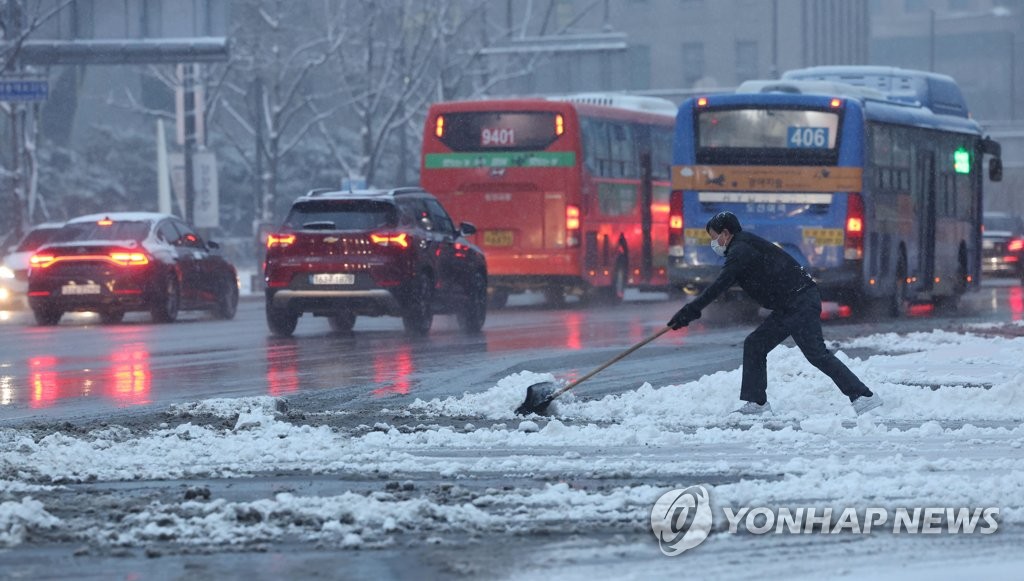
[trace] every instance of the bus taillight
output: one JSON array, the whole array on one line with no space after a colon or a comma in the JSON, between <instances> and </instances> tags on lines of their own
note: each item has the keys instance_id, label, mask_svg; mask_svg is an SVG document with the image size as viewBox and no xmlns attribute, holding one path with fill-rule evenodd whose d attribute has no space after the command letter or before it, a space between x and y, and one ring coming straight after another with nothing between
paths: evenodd
<instances>
[{"instance_id":1,"label":"bus taillight","mask_svg":"<svg viewBox=\"0 0 1024 581\"><path fill-rule=\"evenodd\" d=\"M669 206L668 254L671 256L683 256L683 248L684 218L682 204L682 190L671 191Z\"/></svg>"},{"instance_id":2,"label":"bus taillight","mask_svg":"<svg viewBox=\"0 0 1024 581\"><path fill-rule=\"evenodd\" d=\"M440 138L444 136L444 115L437 115L435 122L435 133L436 137Z\"/></svg>"},{"instance_id":3,"label":"bus taillight","mask_svg":"<svg viewBox=\"0 0 1024 581\"><path fill-rule=\"evenodd\" d=\"M566 228L566 247L578 247L580 244L580 237L579 233L580 225L580 210L579 206L573 205L566 205L566 220L565 224Z\"/></svg>"},{"instance_id":4,"label":"bus taillight","mask_svg":"<svg viewBox=\"0 0 1024 581\"><path fill-rule=\"evenodd\" d=\"M844 259L855 260L863 259L864 219L864 209L863 200L860 194L853 193L849 193L847 197L847 212L845 230Z\"/></svg>"}]
</instances>

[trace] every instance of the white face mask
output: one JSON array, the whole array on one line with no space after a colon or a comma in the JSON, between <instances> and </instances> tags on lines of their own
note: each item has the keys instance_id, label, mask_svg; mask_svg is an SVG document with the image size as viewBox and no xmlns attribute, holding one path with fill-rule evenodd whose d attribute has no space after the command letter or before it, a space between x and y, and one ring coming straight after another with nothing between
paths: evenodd
<instances>
[{"instance_id":1,"label":"white face mask","mask_svg":"<svg viewBox=\"0 0 1024 581\"><path fill-rule=\"evenodd\" d=\"M720 257L724 257L726 253L726 246L721 245L718 243L718 239L721 235L720 233L719 236L711 240L711 247L714 253Z\"/></svg>"}]
</instances>

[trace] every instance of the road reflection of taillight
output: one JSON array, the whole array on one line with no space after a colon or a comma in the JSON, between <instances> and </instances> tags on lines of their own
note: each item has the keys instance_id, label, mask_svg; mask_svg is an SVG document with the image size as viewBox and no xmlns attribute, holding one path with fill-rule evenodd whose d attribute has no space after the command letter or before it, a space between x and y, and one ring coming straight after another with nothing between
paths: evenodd
<instances>
[{"instance_id":1,"label":"road reflection of taillight","mask_svg":"<svg viewBox=\"0 0 1024 581\"><path fill-rule=\"evenodd\" d=\"M401 345L397 353L380 353L376 355L374 360L375 382L387 384L373 391L372 395L379 397L391 394L408 394L410 390L410 383L409 378L414 370L414 365L410 347L406 345Z\"/></svg>"},{"instance_id":2,"label":"road reflection of taillight","mask_svg":"<svg viewBox=\"0 0 1024 581\"><path fill-rule=\"evenodd\" d=\"M1008 303L1010 308L1012 321L1020 321L1024 315L1024 293L1020 286L1014 286L1009 289Z\"/></svg>"},{"instance_id":3,"label":"road reflection of taillight","mask_svg":"<svg viewBox=\"0 0 1024 581\"><path fill-rule=\"evenodd\" d=\"M28 359L30 370L30 384L32 389L30 406L34 408L49 407L58 397L58 380L56 368L57 358L45 356Z\"/></svg>"},{"instance_id":4,"label":"road reflection of taillight","mask_svg":"<svg viewBox=\"0 0 1024 581\"><path fill-rule=\"evenodd\" d=\"M277 397L298 391L300 385L299 378L299 372L297 363L299 355L296 346L292 344L268 345L267 356L267 383L269 396Z\"/></svg>"},{"instance_id":5,"label":"road reflection of taillight","mask_svg":"<svg viewBox=\"0 0 1024 581\"><path fill-rule=\"evenodd\" d=\"M152 381L152 376L148 350L138 344L116 352L111 355L111 360L113 364L111 372L111 388L107 395L118 401L120 405L139 405L149 403Z\"/></svg>"}]
</instances>

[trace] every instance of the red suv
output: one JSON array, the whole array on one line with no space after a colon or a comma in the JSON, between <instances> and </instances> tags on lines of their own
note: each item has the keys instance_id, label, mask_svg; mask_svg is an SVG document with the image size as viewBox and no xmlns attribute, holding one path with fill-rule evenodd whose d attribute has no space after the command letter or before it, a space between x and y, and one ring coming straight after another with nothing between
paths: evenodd
<instances>
[{"instance_id":1,"label":"red suv","mask_svg":"<svg viewBox=\"0 0 1024 581\"><path fill-rule=\"evenodd\" d=\"M434 197L418 187L361 191L314 190L295 201L279 232L268 235L264 270L266 285L266 318L272 334L290 337L303 313L327 317L333 332L351 331L358 316L400 316L408 334L427 335L435 313L456 313L460 327L467 332L479 332L486 318L487 272L483 253L464 238L477 230L472 224L462 223L457 230L448 214Z\"/></svg>"}]
</instances>

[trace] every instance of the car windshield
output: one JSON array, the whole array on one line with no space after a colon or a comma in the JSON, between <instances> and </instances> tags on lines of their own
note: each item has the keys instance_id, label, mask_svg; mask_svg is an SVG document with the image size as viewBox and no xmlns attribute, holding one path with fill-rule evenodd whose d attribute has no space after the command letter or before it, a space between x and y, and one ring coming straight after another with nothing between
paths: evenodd
<instances>
[{"instance_id":1,"label":"car windshield","mask_svg":"<svg viewBox=\"0 0 1024 581\"><path fill-rule=\"evenodd\" d=\"M986 216L984 219L984 227L986 231L1001 231L1018 232L1020 229L1020 221L1018 218L1011 216Z\"/></svg>"},{"instance_id":2,"label":"car windshield","mask_svg":"<svg viewBox=\"0 0 1024 581\"><path fill-rule=\"evenodd\" d=\"M145 239L149 231L150 226L149 222L141 221L116 221L108 223L104 220L103 223L95 222L84 222L69 224L60 229L53 238L53 242L95 241L102 240L112 240L121 241L128 240L140 242Z\"/></svg>"},{"instance_id":3,"label":"car windshield","mask_svg":"<svg viewBox=\"0 0 1024 581\"><path fill-rule=\"evenodd\" d=\"M48 242L53 238L55 233L59 231L59 228L39 228L28 233L22 240L16 248L16 252L32 252Z\"/></svg>"},{"instance_id":4,"label":"car windshield","mask_svg":"<svg viewBox=\"0 0 1024 581\"><path fill-rule=\"evenodd\" d=\"M395 207L389 203L366 200L321 200L295 204L283 225L295 230L308 229L343 230L368 230L381 227L393 226L397 223Z\"/></svg>"}]
</instances>

